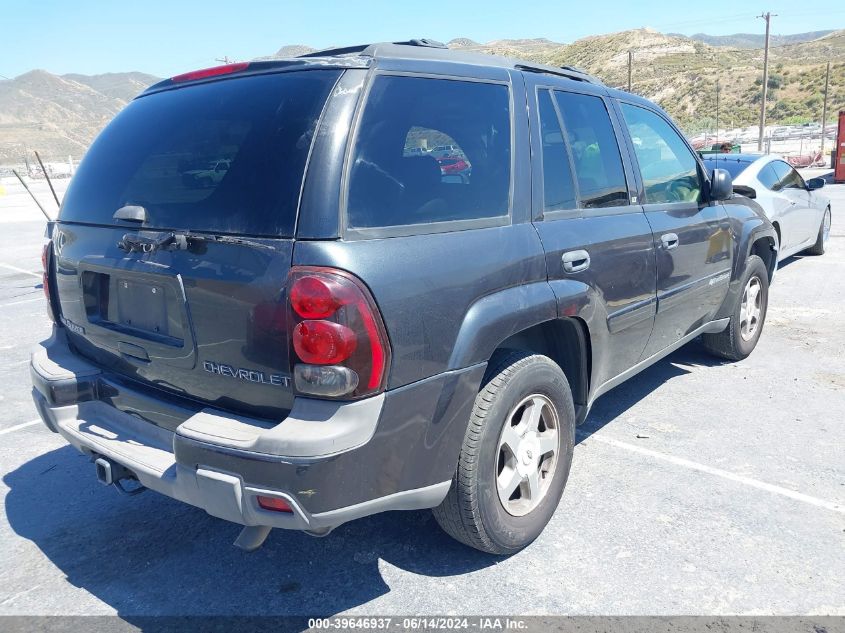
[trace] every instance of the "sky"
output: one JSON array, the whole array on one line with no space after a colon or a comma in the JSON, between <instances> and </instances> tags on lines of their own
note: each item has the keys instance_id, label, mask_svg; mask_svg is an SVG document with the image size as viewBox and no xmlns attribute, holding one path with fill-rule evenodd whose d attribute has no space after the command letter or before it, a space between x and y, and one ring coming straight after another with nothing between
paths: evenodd
<instances>
[{"instance_id":1,"label":"sky","mask_svg":"<svg viewBox=\"0 0 845 633\"><path fill-rule=\"evenodd\" d=\"M766 10L778 15L772 18L772 33L778 35L845 27L845 4L840 0L819 0L803 3L792 0L678 0L601 0L596 2L471 0L382 1L348 0L270 1L164 0L0 0L0 67L0 78L11 78L38 67L57 74L139 71L163 77L218 64L217 58L244 60L272 54L285 44L302 44L321 47L425 37L445 42L456 37L467 37L480 42L506 38L544 38L567 43L583 37L649 26L663 32L722 34L764 31L764 21L755 17Z\"/></svg>"}]
</instances>

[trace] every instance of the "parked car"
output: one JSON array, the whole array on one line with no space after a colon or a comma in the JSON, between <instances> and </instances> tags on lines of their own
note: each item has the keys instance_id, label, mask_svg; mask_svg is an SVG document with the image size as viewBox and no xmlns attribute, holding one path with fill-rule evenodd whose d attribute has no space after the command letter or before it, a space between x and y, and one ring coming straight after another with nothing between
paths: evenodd
<instances>
[{"instance_id":1,"label":"parked car","mask_svg":"<svg viewBox=\"0 0 845 633\"><path fill-rule=\"evenodd\" d=\"M230 165L231 160L219 160L208 163L205 168L189 170L182 172L183 179L183 183L188 186L200 187L204 188L211 187L220 182L228 170Z\"/></svg>"},{"instance_id":2,"label":"parked car","mask_svg":"<svg viewBox=\"0 0 845 633\"><path fill-rule=\"evenodd\" d=\"M825 184L824 178L815 178L805 181L797 171L777 155L732 154L705 156L704 162L708 169L722 168L732 174L734 191L754 199L763 209L777 232L779 261L803 251L813 255L822 255L829 237L831 224L831 204L829 199L818 192Z\"/></svg>"},{"instance_id":3,"label":"parked car","mask_svg":"<svg viewBox=\"0 0 845 633\"><path fill-rule=\"evenodd\" d=\"M441 145L434 147L431 151L431 155L437 158L441 158L452 157L460 152L460 148L455 145L450 144L448 145Z\"/></svg>"},{"instance_id":4,"label":"parked car","mask_svg":"<svg viewBox=\"0 0 845 633\"><path fill-rule=\"evenodd\" d=\"M755 202L732 194L730 174L718 168L710 175L670 118L655 104L574 70L454 51L426 40L328 51L293 59L237 64L177 76L150 87L104 129L77 170L44 251L45 287L55 327L31 358L35 403L47 426L93 459L100 482L126 489L144 486L245 527L235 543L246 550L260 546L273 526L323 535L342 523L381 511L431 508L445 531L472 547L499 555L515 552L539 536L560 502L570 469L576 429L599 396L699 336L707 349L724 358L739 360L751 354L762 333L774 260L775 231ZM225 178L198 196L167 175L190 148L217 144L234 156ZM402 156L407 138L451 137L473 168L466 180L445 182L434 156Z\"/></svg>"},{"instance_id":5,"label":"parked car","mask_svg":"<svg viewBox=\"0 0 845 633\"><path fill-rule=\"evenodd\" d=\"M458 157L437 158L437 160L442 176L458 176L462 178L468 178L471 174L471 169L470 165L465 159Z\"/></svg>"}]
</instances>

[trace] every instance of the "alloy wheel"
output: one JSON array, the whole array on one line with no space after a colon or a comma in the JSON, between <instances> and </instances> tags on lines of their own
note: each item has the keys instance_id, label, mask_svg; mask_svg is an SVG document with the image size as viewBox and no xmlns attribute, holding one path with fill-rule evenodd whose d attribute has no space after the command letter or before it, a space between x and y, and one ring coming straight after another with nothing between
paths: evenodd
<instances>
[{"instance_id":1,"label":"alloy wheel","mask_svg":"<svg viewBox=\"0 0 845 633\"><path fill-rule=\"evenodd\" d=\"M500 501L507 512L515 516L523 516L535 509L545 496L553 479L560 447L559 418L554 406L546 395L532 394L521 401L510 413L505 423L498 443L497 460L497 489Z\"/></svg>"},{"instance_id":2,"label":"alloy wheel","mask_svg":"<svg viewBox=\"0 0 845 633\"><path fill-rule=\"evenodd\" d=\"M760 280L757 276L753 276L748 280L743 293L740 311L740 333L744 341L751 340L754 336L759 328L762 311L762 285Z\"/></svg>"}]
</instances>

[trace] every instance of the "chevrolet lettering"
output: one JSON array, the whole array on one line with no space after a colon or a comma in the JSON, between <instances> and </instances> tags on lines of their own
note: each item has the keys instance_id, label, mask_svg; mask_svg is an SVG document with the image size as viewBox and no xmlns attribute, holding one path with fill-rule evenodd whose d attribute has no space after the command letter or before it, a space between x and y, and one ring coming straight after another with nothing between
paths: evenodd
<instances>
[{"instance_id":1,"label":"chevrolet lettering","mask_svg":"<svg viewBox=\"0 0 845 633\"><path fill-rule=\"evenodd\" d=\"M239 379L251 382L277 386L289 386L291 378L277 374L265 374L265 372L241 368L236 368L230 365L218 363L213 361L203 361L203 368L208 372Z\"/></svg>"}]
</instances>

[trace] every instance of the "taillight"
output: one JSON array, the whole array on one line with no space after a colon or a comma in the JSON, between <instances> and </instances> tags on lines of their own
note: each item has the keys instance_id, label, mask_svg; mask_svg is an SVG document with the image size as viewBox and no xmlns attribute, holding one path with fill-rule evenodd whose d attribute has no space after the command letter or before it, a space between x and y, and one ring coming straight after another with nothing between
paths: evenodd
<instances>
[{"instance_id":1,"label":"taillight","mask_svg":"<svg viewBox=\"0 0 845 633\"><path fill-rule=\"evenodd\" d=\"M321 365L338 363L347 360L357 348L357 336L351 329L342 324L326 320L308 320L298 323L293 332L293 346L298 357L304 362Z\"/></svg>"},{"instance_id":2,"label":"taillight","mask_svg":"<svg viewBox=\"0 0 845 633\"><path fill-rule=\"evenodd\" d=\"M56 322L54 307L52 301L50 283L50 269L52 246L52 241L49 241L43 246L41 259L42 263L42 287L47 303L47 308L48 314L52 321Z\"/></svg>"},{"instance_id":3,"label":"taillight","mask_svg":"<svg viewBox=\"0 0 845 633\"><path fill-rule=\"evenodd\" d=\"M294 383L298 392L319 397L344 398L358 398L380 392L384 389L390 354L389 344L384 326L372 296L360 280L346 272L331 268L296 267L291 270L288 281L288 294L291 318L291 340L295 358L293 371Z\"/></svg>"},{"instance_id":4,"label":"taillight","mask_svg":"<svg viewBox=\"0 0 845 633\"><path fill-rule=\"evenodd\" d=\"M239 72L248 68L249 62L241 62L208 68L189 72L171 77L171 81L176 83L201 79L229 74Z\"/></svg>"}]
</instances>

